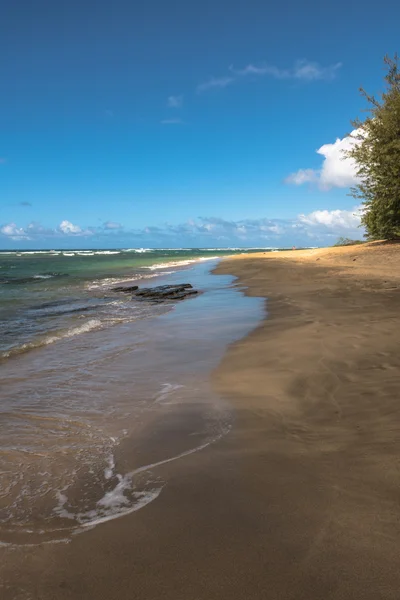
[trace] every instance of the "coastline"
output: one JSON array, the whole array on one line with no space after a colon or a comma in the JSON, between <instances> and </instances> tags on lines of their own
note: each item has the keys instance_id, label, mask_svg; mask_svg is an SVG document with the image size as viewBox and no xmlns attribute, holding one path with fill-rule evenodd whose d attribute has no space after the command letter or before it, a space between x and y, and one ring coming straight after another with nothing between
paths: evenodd
<instances>
[{"instance_id":1,"label":"coastline","mask_svg":"<svg viewBox=\"0 0 400 600\"><path fill-rule=\"evenodd\" d=\"M368 599L396 599L400 585L398 568L400 529L399 491L400 419L397 396L400 383L400 362L398 350L399 253L387 263L389 254L365 256L370 251L356 246L338 254L312 251L229 258L218 264L217 273L233 274L249 295L267 298L267 315L251 334L231 345L211 378L216 390L235 407L234 429L216 444L163 467L163 476L169 481L160 498L142 510L76 537L70 544L32 549L24 558L23 588L31 587L31 598L117 598L189 600L267 598L271 600ZM5 598L28 598L7 587Z\"/></svg>"}]
</instances>

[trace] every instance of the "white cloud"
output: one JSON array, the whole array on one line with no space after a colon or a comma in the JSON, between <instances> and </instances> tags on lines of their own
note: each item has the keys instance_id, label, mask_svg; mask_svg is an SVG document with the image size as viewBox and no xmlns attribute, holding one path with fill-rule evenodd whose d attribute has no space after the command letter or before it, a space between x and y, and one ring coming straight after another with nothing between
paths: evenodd
<instances>
[{"instance_id":1,"label":"white cloud","mask_svg":"<svg viewBox=\"0 0 400 600\"><path fill-rule=\"evenodd\" d=\"M198 85L197 90L198 92L202 92L207 91L214 88L224 88L228 86L234 82L236 78L229 76L217 78L212 77L207 81L203 83Z\"/></svg>"},{"instance_id":2,"label":"white cloud","mask_svg":"<svg viewBox=\"0 0 400 600\"><path fill-rule=\"evenodd\" d=\"M342 139L338 139L332 144L325 144L316 152L324 157L320 178L321 188L328 189L332 187L347 187L357 183L357 168L354 160L345 156L345 152L351 149L354 144L359 143L354 136L357 132L355 129L350 135Z\"/></svg>"},{"instance_id":3,"label":"white cloud","mask_svg":"<svg viewBox=\"0 0 400 600\"><path fill-rule=\"evenodd\" d=\"M338 71L342 65L340 62L326 67L321 67L318 63L305 60L296 61L293 71L293 77L304 81L327 80L331 80L335 78Z\"/></svg>"},{"instance_id":4,"label":"white cloud","mask_svg":"<svg viewBox=\"0 0 400 600\"><path fill-rule=\"evenodd\" d=\"M258 66L253 64L249 64L245 68L236 70L232 67L230 67L231 72L240 77L252 75L259 76L269 75L278 79L295 79L309 82L319 80L330 80L334 79L342 64L338 63L327 67L323 67L316 62L312 62L304 59L297 61L291 69L282 69L270 64L263 64Z\"/></svg>"},{"instance_id":5,"label":"white cloud","mask_svg":"<svg viewBox=\"0 0 400 600\"><path fill-rule=\"evenodd\" d=\"M0 232L1 234L10 238L14 240L25 239L30 239L26 232L23 228L19 228L14 222L7 224L0 227Z\"/></svg>"},{"instance_id":6,"label":"white cloud","mask_svg":"<svg viewBox=\"0 0 400 600\"><path fill-rule=\"evenodd\" d=\"M359 130L354 130L350 135L340 139L339 138L333 143L322 145L316 152L325 158L320 169L301 169L289 175L284 181L289 184L300 185L307 183L318 183L321 190L328 190L334 187L342 188L351 186L358 183L356 162L351 158L347 157L345 153L355 144L360 143L355 137Z\"/></svg>"},{"instance_id":7,"label":"white cloud","mask_svg":"<svg viewBox=\"0 0 400 600\"><path fill-rule=\"evenodd\" d=\"M183 97L182 95L174 96L173 95L168 97L167 102L167 106L170 108L181 108L183 105Z\"/></svg>"},{"instance_id":8,"label":"white cloud","mask_svg":"<svg viewBox=\"0 0 400 600\"><path fill-rule=\"evenodd\" d=\"M282 72L277 68L273 66L269 65L258 66L250 64L242 69L236 69L232 66L230 67L230 71L237 76L260 75L260 76L268 74L279 77Z\"/></svg>"},{"instance_id":9,"label":"white cloud","mask_svg":"<svg viewBox=\"0 0 400 600\"><path fill-rule=\"evenodd\" d=\"M316 210L307 215L299 215L298 219L301 224L308 225L312 227L319 227L321 226L330 230L333 232L340 231L355 230L360 226L362 213L362 207L356 207L351 210Z\"/></svg>"},{"instance_id":10,"label":"white cloud","mask_svg":"<svg viewBox=\"0 0 400 600\"><path fill-rule=\"evenodd\" d=\"M63 220L59 225L59 229L62 233L67 234L81 234L82 230L80 226L72 224L71 222L67 220Z\"/></svg>"},{"instance_id":11,"label":"white cloud","mask_svg":"<svg viewBox=\"0 0 400 600\"><path fill-rule=\"evenodd\" d=\"M313 183L318 181L319 177L317 171L310 169L300 169L296 172L291 174L286 178L285 182L290 184L301 185L308 182L312 182Z\"/></svg>"},{"instance_id":12,"label":"white cloud","mask_svg":"<svg viewBox=\"0 0 400 600\"><path fill-rule=\"evenodd\" d=\"M111 230L121 229L122 227L123 226L119 223L111 221L108 221L104 223L104 229Z\"/></svg>"}]
</instances>

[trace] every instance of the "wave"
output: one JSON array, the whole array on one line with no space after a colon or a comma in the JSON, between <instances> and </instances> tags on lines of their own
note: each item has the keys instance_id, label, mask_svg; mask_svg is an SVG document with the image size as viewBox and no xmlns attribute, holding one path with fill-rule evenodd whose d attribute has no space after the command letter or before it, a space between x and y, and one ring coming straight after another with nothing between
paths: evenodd
<instances>
[{"instance_id":1,"label":"wave","mask_svg":"<svg viewBox=\"0 0 400 600\"><path fill-rule=\"evenodd\" d=\"M31 276L25 277L20 277L0 276L0 284L14 284L18 285L21 284L34 283L38 283L41 281L54 278L68 277L68 273L45 273L41 274L35 274Z\"/></svg>"},{"instance_id":2,"label":"wave","mask_svg":"<svg viewBox=\"0 0 400 600\"><path fill-rule=\"evenodd\" d=\"M98 255L116 255L121 253L121 250L71 250L69 251L64 251L62 254L69 257L76 256L82 256L82 257Z\"/></svg>"},{"instance_id":3,"label":"wave","mask_svg":"<svg viewBox=\"0 0 400 600\"><path fill-rule=\"evenodd\" d=\"M170 397L172 395L179 389L183 388L184 386L180 384L176 384L164 383L161 390L154 398L154 402L157 404L166 404Z\"/></svg>"},{"instance_id":4,"label":"wave","mask_svg":"<svg viewBox=\"0 0 400 600\"><path fill-rule=\"evenodd\" d=\"M33 341L22 344L2 353L0 356L3 359L7 359L22 354L31 350L52 344L63 339L69 338L98 329L102 328L102 323L100 319L91 319L79 326L55 333L55 334L40 338Z\"/></svg>"},{"instance_id":5,"label":"wave","mask_svg":"<svg viewBox=\"0 0 400 600\"><path fill-rule=\"evenodd\" d=\"M191 259L174 261L170 261L163 263L158 263L148 266L142 268L152 270L157 270L171 267L175 267L184 266L199 262L210 260L214 260L220 258L217 256L212 256L208 257L200 257Z\"/></svg>"},{"instance_id":6,"label":"wave","mask_svg":"<svg viewBox=\"0 0 400 600\"><path fill-rule=\"evenodd\" d=\"M86 312L98 309L99 308L105 308L108 304L112 304L111 302L105 303L101 303L91 304L80 306L74 306L69 303L58 303L54 302L53 306L48 306L34 307L29 309L28 314L32 317L36 319L38 317L48 317L63 316L71 314Z\"/></svg>"},{"instance_id":7,"label":"wave","mask_svg":"<svg viewBox=\"0 0 400 600\"><path fill-rule=\"evenodd\" d=\"M141 280L154 278L160 275L170 275L176 272L174 271L165 271L161 273L141 274L133 274L128 277L118 277L120 278L109 277L99 280L95 280L85 286L89 290L109 289L117 284L132 282Z\"/></svg>"},{"instance_id":8,"label":"wave","mask_svg":"<svg viewBox=\"0 0 400 600\"><path fill-rule=\"evenodd\" d=\"M149 248L125 248L127 249L123 249L122 252L127 252L144 253L151 252L155 251L155 249Z\"/></svg>"},{"instance_id":9,"label":"wave","mask_svg":"<svg viewBox=\"0 0 400 600\"><path fill-rule=\"evenodd\" d=\"M114 254L118 254L124 251L119 249L105 250L87 249L89 250L81 249L66 249L62 250L46 250L24 251L0 251L0 257L3 255L15 256L36 255L46 255L55 256L59 255L70 256L80 255L85 256L90 256L96 254L103 254L107 255ZM147 249L134 249L134 251L146 251L150 251Z\"/></svg>"},{"instance_id":10,"label":"wave","mask_svg":"<svg viewBox=\"0 0 400 600\"><path fill-rule=\"evenodd\" d=\"M24 255L45 254L58 254L62 251L58 251L50 250L51 251L45 250L37 250L33 251L0 251L0 256L5 255L17 255L19 256Z\"/></svg>"}]
</instances>

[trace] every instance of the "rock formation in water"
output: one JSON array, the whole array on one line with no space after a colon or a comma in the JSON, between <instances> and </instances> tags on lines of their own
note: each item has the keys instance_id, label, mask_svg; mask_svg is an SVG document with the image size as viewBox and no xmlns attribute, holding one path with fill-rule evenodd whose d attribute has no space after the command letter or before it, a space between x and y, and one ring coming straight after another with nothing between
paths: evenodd
<instances>
[{"instance_id":1,"label":"rock formation in water","mask_svg":"<svg viewBox=\"0 0 400 600\"><path fill-rule=\"evenodd\" d=\"M127 293L132 293L132 299L134 299L159 303L172 300L174 301L178 300L182 300L191 296L197 295L198 291L193 289L192 284L177 284L173 285L166 285L144 288L140 288L137 286L119 286L111 289L113 291Z\"/></svg>"}]
</instances>

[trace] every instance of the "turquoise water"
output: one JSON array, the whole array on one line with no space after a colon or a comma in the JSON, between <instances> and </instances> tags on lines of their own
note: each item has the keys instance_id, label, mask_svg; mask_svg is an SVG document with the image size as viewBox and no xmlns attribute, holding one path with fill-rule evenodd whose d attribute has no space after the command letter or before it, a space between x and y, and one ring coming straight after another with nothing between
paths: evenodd
<instances>
[{"instance_id":1,"label":"turquoise water","mask_svg":"<svg viewBox=\"0 0 400 600\"><path fill-rule=\"evenodd\" d=\"M158 277L168 275L192 263L245 251L241 249L156 249L129 249L125 250L69 250L0 252L0 360L9 359L17 355L48 344L53 344L62 339L162 313L166 308L134 304L130 299L114 293L110 290L116 284L133 280L143 284L155 285Z\"/></svg>"}]
</instances>

